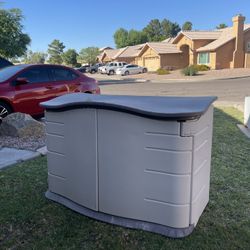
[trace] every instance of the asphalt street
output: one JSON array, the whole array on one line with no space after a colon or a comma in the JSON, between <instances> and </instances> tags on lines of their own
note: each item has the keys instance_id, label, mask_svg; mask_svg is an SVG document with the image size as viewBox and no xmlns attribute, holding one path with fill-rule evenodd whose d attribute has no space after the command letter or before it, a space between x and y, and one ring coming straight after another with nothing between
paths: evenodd
<instances>
[{"instance_id":1,"label":"asphalt street","mask_svg":"<svg viewBox=\"0 0 250 250\"><path fill-rule=\"evenodd\" d=\"M142 95L165 96L217 96L218 98L217 104L226 105L243 105L245 96L250 96L250 78L235 79L216 80L189 82L190 81L180 82L176 81L158 82L136 82L128 81L130 82L115 80L108 82L106 81L100 84L101 92L103 94L128 95Z\"/></svg>"}]
</instances>

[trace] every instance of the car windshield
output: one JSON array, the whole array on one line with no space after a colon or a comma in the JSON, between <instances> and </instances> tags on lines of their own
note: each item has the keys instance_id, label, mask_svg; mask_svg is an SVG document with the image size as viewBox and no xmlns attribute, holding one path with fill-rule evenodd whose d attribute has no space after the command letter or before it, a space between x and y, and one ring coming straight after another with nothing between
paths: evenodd
<instances>
[{"instance_id":1,"label":"car windshield","mask_svg":"<svg viewBox=\"0 0 250 250\"><path fill-rule=\"evenodd\" d=\"M26 65L15 65L17 66L12 66L6 67L2 69L0 69L0 82L3 82L7 80L17 73L18 72L28 66Z\"/></svg>"}]
</instances>

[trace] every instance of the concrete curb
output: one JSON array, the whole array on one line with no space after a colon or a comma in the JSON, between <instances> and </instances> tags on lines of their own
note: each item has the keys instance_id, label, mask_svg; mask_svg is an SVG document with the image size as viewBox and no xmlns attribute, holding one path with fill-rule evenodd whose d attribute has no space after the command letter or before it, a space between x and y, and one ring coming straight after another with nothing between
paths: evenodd
<instances>
[{"instance_id":1,"label":"concrete curb","mask_svg":"<svg viewBox=\"0 0 250 250\"><path fill-rule=\"evenodd\" d=\"M12 166L19 163L33 159L40 156L45 156L47 153L47 147L45 146L41 148L40 148L35 151L25 150L9 148L6 149L12 149L20 152L25 151L31 153L28 155L20 156L20 157L14 160L8 160L4 163L0 164L0 170L2 170ZM1 148L0 151L3 149L5 148Z\"/></svg>"},{"instance_id":2,"label":"concrete curb","mask_svg":"<svg viewBox=\"0 0 250 250\"><path fill-rule=\"evenodd\" d=\"M29 155L23 156L15 160L6 161L6 162L0 165L0 170L2 170L12 166L18 163L21 163L25 161L33 159L41 155L39 154L41 153L35 152L33 152L33 153Z\"/></svg>"},{"instance_id":3,"label":"concrete curb","mask_svg":"<svg viewBox=\"0 0 250 250\"><path fill-rule=\"evenodd\" d=\"M240 79L250 78L250 74L249 76L245 76L233 77L224 78L214 79L217 80L227 80Z\"/></svg>"},{"instance_id":4,"label":"concrete curb","mask_svg":"<svg viewBox=\"0 0 250 250\"><path fill-rule=\"evenodd\" d=\"M204 82L209 81L224 80L228 80L241 79L250 78L250 76L246 76L232 77L227 77L223 78L219 77L220 78L214 78L202 79L198 78L198 79L194 77L195 78L189 79L190 78L173 79L157 80L152 79L144 81L146 82L163 83L167 83L168 81L171 82Z\"/></svg>"},{"instance_id":5,"label":"concrete curb","mask_svg":"<svg viewBox=\"0 0 250 250\"><path fill-rule=\"evenodd\" d=\"M241 124L237 124L238 127L243 134L248 138L250 138L250 129Z\"/></svg>"},{"instance_id":6,"label":"concrete curb","mask_svg":"<svg viewBox=\"0 0 250 250\"><path fill-rule=\"evenodd\" d=\"M43 156L47 155L47 146L44 146L36 150L39 154Z\"/></svg>"},{"instance_id":7,"label":"concrete curb","mask_svg":"<svg viewBox=\"0 0 250 250\"><path fill-rule=\"evenodd\" d=\"M135 82L150 82L150 80L146 79L135 79Z\"/></svg>"}]
</instances>

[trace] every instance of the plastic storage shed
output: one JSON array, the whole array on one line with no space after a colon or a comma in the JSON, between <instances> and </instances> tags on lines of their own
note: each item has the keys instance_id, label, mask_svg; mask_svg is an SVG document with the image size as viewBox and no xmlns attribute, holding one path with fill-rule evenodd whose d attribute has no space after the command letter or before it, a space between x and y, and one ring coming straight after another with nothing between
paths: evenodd
<instances>
[{"instance_id":1,"label":"plastic storage shed","mask_svg":"<svg viewBox=\"0 0 250 250\"><path fill-rule=\"evenodd\" d=\"M106 222L132 228L137 228L158 233L172 237L183 237L190 234L197 223L209 199L210 168L213 118L213 108L211 104L215 101L217 97L155 97L92 95L79 93L62 96L42 104L46 109L46 125L48 156L48 182L49 188L45 196L87 216Z\"/></svg>"}]
</instances>

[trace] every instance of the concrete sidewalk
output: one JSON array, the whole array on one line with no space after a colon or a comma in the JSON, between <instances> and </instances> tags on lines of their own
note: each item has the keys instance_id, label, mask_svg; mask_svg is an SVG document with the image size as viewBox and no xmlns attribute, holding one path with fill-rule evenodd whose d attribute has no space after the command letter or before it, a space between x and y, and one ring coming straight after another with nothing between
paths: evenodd
<instances>
[{"instance_id":1,"label":"concrete sidewalk","mask_svg":"<svg viewBox=\"0 0 250 250\"><path fill-rule=\"evenodd\" d=\"M6 168L10 166L24 161L29 160L42 155L45 155L47 151L46 147L43 147L37 150L38 151L23 150L12 148L2 147L4 148L0 148L0 170Z\"/></svg>"}]
</instances>

